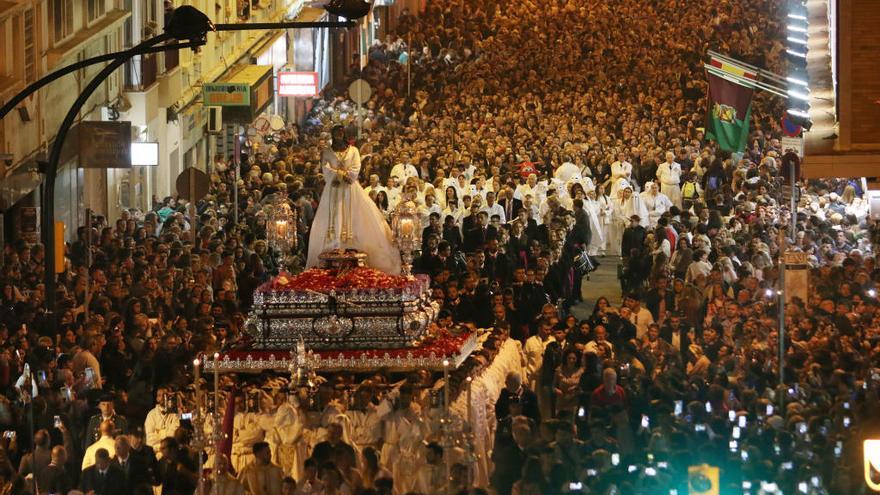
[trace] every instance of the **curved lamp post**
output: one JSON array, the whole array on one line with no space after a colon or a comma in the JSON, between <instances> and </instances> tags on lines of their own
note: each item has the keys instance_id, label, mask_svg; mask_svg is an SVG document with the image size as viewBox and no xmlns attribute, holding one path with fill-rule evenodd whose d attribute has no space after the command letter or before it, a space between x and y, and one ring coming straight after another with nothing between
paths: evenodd
<instances>
[{"instance_id":1,"label":"curved lamp post","mask_svg":"<svg viewBox=\"0 0 880 495\"><path fill-rule=\"evenodd\" d=\"M61 68L33 83L14 96L0 108L0 120L28 96L57 79L85 67L105 62L109 62L89 83L78 96L65 117L52 144L47 162L41 164L41 170L46 175L43 193L41 197L42 240L45 249L53 249L55 242L54 219L54 197L55 185L62 147L69 132L83 106L96 89L116 70L133 57L138 55L190 48L195 51L206 43L207 33L211 31L228 31L317 28L350 28L356 25L352 20L366 15L371 5L363 0L332 0L327 8L331 13L350 19L343 22L279 22L275 23L213 24L205 14L190 6L182 6L175 9L163 34L146 40L130 49L90 58ZM56 302L56 261L53 255L46 255L45 261L44 283L45 287L45 310L49 317L50 331L54 332L57 322L53 314ZM183 43L161 45L171 40L179 40Z\"/></svg>"}]
</instances>

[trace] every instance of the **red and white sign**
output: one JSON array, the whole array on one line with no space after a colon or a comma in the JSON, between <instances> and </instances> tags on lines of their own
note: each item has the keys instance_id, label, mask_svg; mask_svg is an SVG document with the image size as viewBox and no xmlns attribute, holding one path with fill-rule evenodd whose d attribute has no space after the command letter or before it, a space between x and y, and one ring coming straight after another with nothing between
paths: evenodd
<instances>
[{"instance_id":1,"label":"red and white sign","mask_svg":"<svg viewBox=\"0 0 880 495\"><path fill-rule=\"evenodd\" d=\"M278 92L279 96L318 96L318 76L317 72L278 72Z\"/></svg>"}]
</instances>

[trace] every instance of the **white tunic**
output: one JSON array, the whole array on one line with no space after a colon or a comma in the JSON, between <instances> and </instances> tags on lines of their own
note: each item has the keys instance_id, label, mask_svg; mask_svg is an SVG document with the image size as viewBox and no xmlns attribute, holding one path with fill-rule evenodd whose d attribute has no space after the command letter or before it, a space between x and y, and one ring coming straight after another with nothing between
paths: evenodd
<instances>
[{"instance_id":1,"label":"white tunic","mask_svg":"<svg viewBox=\"0 0 880 495\"><path fill-rule=\"evenodd\" d=\"M344 425L346 436L357 453L360 454L366 447L379 445L382 439L383 427L383 420L391 411L391 405L387 400L383 400L379 405L369 404L364 410L350 409L344 413L345 420Z\"/></svg>"},{"instance_id":2,"label":"white tunic","mask_svg":"<svg viewBox=\"0 0 880 495\"><path fill-rule=\"evenodd\" d=\"M149 411L146 417L144 427L146 444L155 450L158 456L160 450L159 445L162 440L167 437L173 437L176 430L179 426L179 415L175 414L163 413L158 405Z\"/></svg>"},{"instance_id":3,"label":"white tunic","mask_svg":"<svg viewBox=\"0 0 880 495\"><path fill-rule=\"evenodd\" d=\"M416 471L423 456L423 442L429 430L422 417L420 412L412 408L396 410L388 415L383 423L385 444L382 449L381 458L385 468L392 472L394 481L394 490L396 494L404 494L414 490L416 482Z\"/></svg>"},{"instance_id":4,"label":"white tunic","mask_svg":"<svg viewBox=\"0 0 880 495\"><path fill-rule=\"evenodd\" d=\"M649 216L649 223L650 227L656 227L658 219L674 205L667 196L662 193L652 194L648 191L640 193L641 200L644 204Z\"/></svg>"},{"instance_id":5,"label":"white tunic","mask_svg":"<svg viewBox=\"0 0 880 495\"><path fill-rule=\"evenodd\" d=\"M632 169L632 163L616 161L611 166L611 185L610 196L615 199L620 188L620 183L621 179L629 181L631 177Z\"/></svg>"},{"instance_id":6,"label":"white tunic","mask_svg":"<svg viewBox=\"0 0 880 495\"><path fill-rule=\"evenodd\" d=\"M419 177L418 171L414 165L410 164L406 164L400 163L393 166L389 176L396 176L401 184L405 183L408 178L413 177Z\"/></svg>"},{"instance_id":7,"label":"white tunic","mask_svg":"<svg viewBox=\"0 0 880 495\"><path fill-rule=\"evenodd\" d=\"M233 440L231 456L230 460L235 471L240 473L254 458L252 452L252 448L255 443L263 440L265 435L259 423L259 417L256 413L248 412L239 412L235 414L233 421Z\"/></svg>"},{"instance_id":8,"label":"white tunic","mask_svg":"<svg viewBox=\"0 0 880 495\"><path fill-rule=\"evenodd\" d=\"M667 196L677 208L682 208L682 200L680 184L681 171L681 165L676 162L671 163L663 162L658 166L657 177L661 183L661 192Z\"/></svg>"}]
</instances>

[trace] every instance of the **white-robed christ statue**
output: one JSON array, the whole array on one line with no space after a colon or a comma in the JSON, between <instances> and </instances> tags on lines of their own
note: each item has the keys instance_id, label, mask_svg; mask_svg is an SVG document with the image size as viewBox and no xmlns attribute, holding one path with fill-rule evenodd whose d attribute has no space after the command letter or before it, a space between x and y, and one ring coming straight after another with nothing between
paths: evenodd
<instances>
[{"instance_id":1,"label":"white-robed christ statue","mask_svg":"<svg viewBox=\"0 0 880 495\"><path fill-rule=\"evenodd\" d=\"M320 253L336 249L356 249L367 254L367 265L386 273L397 275L401 272L400 252L393 246L391 229L379 210L358 182L358 175L361 167L359 150L347 143L343 126L335 126L331 132L332 140L331 148L323 150L321 160L325 184L310 232L307 268L318 266Z\"/></svg>"}]
</instances>

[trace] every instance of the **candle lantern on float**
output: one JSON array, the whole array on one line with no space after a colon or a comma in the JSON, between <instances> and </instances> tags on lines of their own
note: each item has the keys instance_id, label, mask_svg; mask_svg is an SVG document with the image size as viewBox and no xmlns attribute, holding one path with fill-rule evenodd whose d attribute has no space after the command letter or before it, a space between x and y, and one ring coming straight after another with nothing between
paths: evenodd
<instances>
[{"instance_id":1,"label":"candle lantern on float","mask_svg":"<svg viewBox=\"0 0 880 495\"><path fill-rule=\"evenodd\" d=\"M279 266L287 266L291 264L294 258L294 252L297 246L297 225L298 221L296 211L287 200L279 195L277 199L265 206L263 210L267 218L266 228L267 242Z\"/></svg>"},{"instance_id":2,"label":"candle lantern on float","mask_svg":"<svg viewBox=\"0 0 880 495\"><path fill-rule=\"evenodd\" d=\"M421 222L417 210L416 204L412 201L405 201L400 204L392 216L392 231L395 244L401 254L403 273L406 276L411 276L413 253L421 247Z\"/></svg>"}]
</instances>

